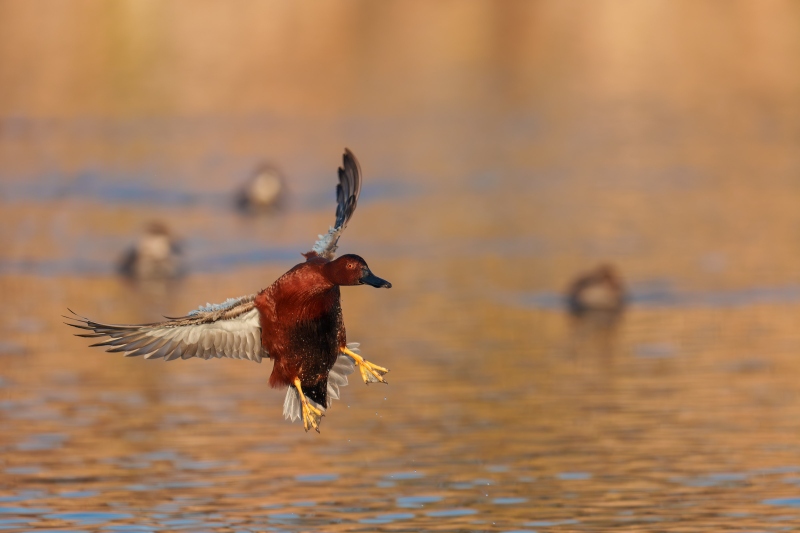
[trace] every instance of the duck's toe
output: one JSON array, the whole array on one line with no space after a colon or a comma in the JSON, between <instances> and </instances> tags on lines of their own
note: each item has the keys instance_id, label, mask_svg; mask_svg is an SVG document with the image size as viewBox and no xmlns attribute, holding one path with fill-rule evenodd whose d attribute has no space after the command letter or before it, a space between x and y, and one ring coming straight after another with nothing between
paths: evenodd
<instances>
[{"instance_id":1,"label":"duck's toe","mask_svg":"<svg viewBox=\"0 0 800 533\"><path fill-rule=\"evenodd\" d=\"M377 382L388 384L388 383L383 376L390 371L389 369L376 365L365 360L358 365L362 378L366 384Z\"/></svg>"},{"instance_id":2,"label":"duck's toe","mask_svg":"<svg viewBox=\"0 0 800 533\"><path fill-rule=\"evenodd\" d=\"M348 348L343 348L341 351L350 357L358 367L362 378L365 384L376 382L387 384L388 383L383 376L390 371L389 369L372 363L366 360L354 351Z\"/></svg>"},{"instance_id":3,"label":"duck's toe","mask_svg":"<svg viewBox=\"0 0 800 533\"><path fill-rule=\"evenodd\" d=\"M308 401L305 401L302 405L303 422L305 431L307 431L312 428L318 432L320 431L319 427L321 420L325 412L317 408Z\"/></svg>"}]
</instances>

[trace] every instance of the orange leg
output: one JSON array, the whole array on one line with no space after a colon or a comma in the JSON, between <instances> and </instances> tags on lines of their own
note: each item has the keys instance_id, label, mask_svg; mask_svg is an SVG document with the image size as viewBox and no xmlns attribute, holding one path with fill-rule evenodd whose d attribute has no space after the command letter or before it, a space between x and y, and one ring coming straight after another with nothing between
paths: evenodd
<instances>
[{"instance_id":1,"label":"orange leg","mask_svg":"<svg viewBox=\"0 0 800 533\"><path fill-rule=\"evenodd\" d=\"M324 416L324 412L312 405L303 392L301 386L300 378L295 378L293 383L299 394L301 400L303 423L305 431L307 431L312 428L319 432L319 424L322 416Z\"/></svg>"}]
</instances>

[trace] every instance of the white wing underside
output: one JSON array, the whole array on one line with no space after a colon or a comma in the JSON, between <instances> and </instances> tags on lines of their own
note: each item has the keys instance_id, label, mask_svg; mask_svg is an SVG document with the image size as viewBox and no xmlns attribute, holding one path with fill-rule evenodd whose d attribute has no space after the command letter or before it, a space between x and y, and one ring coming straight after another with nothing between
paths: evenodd
<instances>
[{"instance_id":1,"label":"white wing underside","mask_svg":"<svg viewBox=\"0 0 800 533\"><path fill-rule=\"evenodd\" d=\"M348 384L348 380L347 376L354 372L355 369L354 362L350 357L344 354L340 354L336 362L329 373L327 386L328 406L322 406L312 400L307 398L309 402L317 408L323 411L332 404L332 400L340 398L339 391L340 387L344 387ZM283 412L285 419L289 420L293 422L302 418L302 409L299 394L294 386L288 387L285 399ZM347 347L356 353L359 353L359 343L348 343Z\"/></svg>"},{"instance_id":2,"label":"white wing underside","mask_svg":"<svg viewBox=\"0 0 800 533\"><path fill-rule=\"evenodd\" d=\"M89 331L79 336L94 338L108 338L93 345L107 347L109 352L123 353L127 357L142 355L146 359L162 358L166 360L197 358L207 359L224 357L261 362L262 357L270 357L262 345L259 315L254 303L255 295L236 299L231 299L222 304L205 306L182 317L158 323L138 325L124 325L99 323L78 315L69 318L77 322L73 327Z\"/></svg>"}]
</instances>

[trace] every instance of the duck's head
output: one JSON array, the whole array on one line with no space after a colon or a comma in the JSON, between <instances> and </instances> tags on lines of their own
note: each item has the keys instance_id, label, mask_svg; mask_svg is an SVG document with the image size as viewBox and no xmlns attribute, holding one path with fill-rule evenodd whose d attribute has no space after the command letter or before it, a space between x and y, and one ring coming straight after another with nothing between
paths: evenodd
<instances>
[{"instance_id":1,"label":"duck's head","mask_svg":"<svg viewBox=\"0 0 800 533\"><path fill-rule=\"evenodd\" d=\"M374 275L363 258L354 254L346 254L328 263L324 267L324 271L327 278L333 283L337 285L356 285L367 284L377 288L391 288L391 283Z\"/></svg>"},{"instance_id":2,"label":"duck's head","mask_svg":"<svg viewBox=\"0 0 800 533\"><path fill-rule=\"evenodd\" d=\"M593 274L593 279L607 284L616 288L622 288L622 280L616 268L610 264L605 263L599 265Z\"/></svg>"}]
</instances>

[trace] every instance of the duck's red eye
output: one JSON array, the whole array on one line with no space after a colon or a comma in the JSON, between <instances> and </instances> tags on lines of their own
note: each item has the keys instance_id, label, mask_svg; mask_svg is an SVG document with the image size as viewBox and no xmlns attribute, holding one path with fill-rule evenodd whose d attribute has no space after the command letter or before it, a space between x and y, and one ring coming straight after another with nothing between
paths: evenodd
<instances>
[{"instance_id":1,"label":"duck's red eye","mask_svg":"<svg viewBox=\"0 0 800 533\"><path fill-rule=\"evenodd\" d=\"M355 269L357 265L354 263L348 263L347 266L348 269Z\"/></svg>"}]
</instances>

